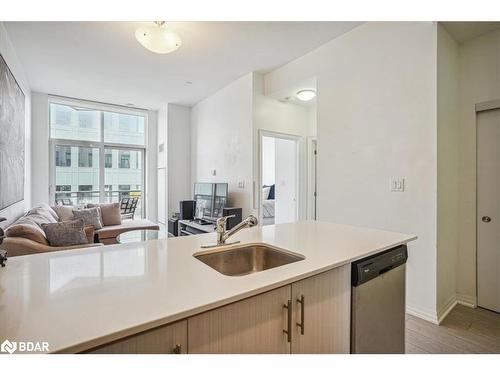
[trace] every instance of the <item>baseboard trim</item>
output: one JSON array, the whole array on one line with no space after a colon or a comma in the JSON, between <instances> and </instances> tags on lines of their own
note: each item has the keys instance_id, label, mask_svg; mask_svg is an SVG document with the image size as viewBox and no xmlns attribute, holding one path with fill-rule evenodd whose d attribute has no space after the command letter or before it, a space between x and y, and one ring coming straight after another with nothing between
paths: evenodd
<instances>
[{"instance_id":1,"label":"baseboard trim","mask_svg":"<svg viewBox=\"0 0 500 375\"><path fill-rule=\"evenodd\" d=\"M451 296L450 297L446 303L439 309L438 314L438 324L440 325L442 322L446 317L453 309L459 302L458 303L457 295L455 294Z\"/></svg>"},{"instance_id":2,"label":"baseboard trim","mask_svg":"<svg viewBox=\"0 0 500 375\"><path fill-rule=\"evenodd\" d=\"M436 314L418 309L410 306L406 306L406 312L411 315L417 317L435 324L439 324L439 322Z\"/></svg>"},{"instance_id":3,"label":"baseboard trim","mask_svg":"<svg viewBox=\"0 0 500 375\"><path fill-rule=\"evenodd\" d=\"M461 294L457 294L456 299L457 299L457 303L468 307L475 308L477 307L477 301L475 296L465 295Z\"/></svg>"},{"instance_id":4,"label":"baseboard trim","mask_svg":"<svg viewBox=\"0 0 500 375\"><path fill-rule=\"evenodd\" d=\"M409 306L406 306L406 313L438 325L440 325L446 317L453 309L457 304L463 305L472 308L476 308L477 304L476 297L467 295L453 294L448 300L439 310L437 314Z\"/></svg>"}]
</instances>

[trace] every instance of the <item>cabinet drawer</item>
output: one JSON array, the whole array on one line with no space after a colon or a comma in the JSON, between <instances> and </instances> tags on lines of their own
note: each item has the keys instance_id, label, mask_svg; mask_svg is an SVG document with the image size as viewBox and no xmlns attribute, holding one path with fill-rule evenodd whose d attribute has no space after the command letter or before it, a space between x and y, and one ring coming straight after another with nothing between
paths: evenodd
<instances>
[{"instance_id":1,"label":"cabinet drawer","mask_svg":"<svg viewBox=\"0 0 500 375\"><path fill-rule=\"evenodd\" d=\"M178 322L156 328L148 331L124 338L88 351L85 353L92 354L179 354L187 352L187 321L183 320Z\"/></svg>"}]
</instances>

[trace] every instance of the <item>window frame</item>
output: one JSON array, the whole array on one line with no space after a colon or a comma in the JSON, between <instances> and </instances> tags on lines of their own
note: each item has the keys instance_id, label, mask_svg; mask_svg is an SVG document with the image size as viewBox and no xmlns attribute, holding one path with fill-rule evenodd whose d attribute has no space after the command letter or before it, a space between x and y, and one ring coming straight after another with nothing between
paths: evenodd
<instances>
[{"instance_id":1,"label":"window frame","mask_svg":"<svg viewBox=\"0 0 500 375\"><path fill-rule=\"evenodd\" d=\"M146 217L146 211L147 207L146 198L146 162L148 142L148 111L143 109L139 109L95 102L58 97L49 96L48 104L49 140L49 176L50 180L49 191L49 199L55 205L56 185L56 164L55 151L57 146L96 148L99 150L99 201L104 203L105 193L105 149L112 149L132 151L137 151L142 154L141 171L142 193L142 218ZM51 138L50 119L50 108L51 104L63 105L83 108L91 110L100 111L100 141L85 141L55 138ZM135 145L118 143L104 142L104 112L111 112L130 115L140 116L144 118L144 145Z\"/></svg>"}]
</instances>

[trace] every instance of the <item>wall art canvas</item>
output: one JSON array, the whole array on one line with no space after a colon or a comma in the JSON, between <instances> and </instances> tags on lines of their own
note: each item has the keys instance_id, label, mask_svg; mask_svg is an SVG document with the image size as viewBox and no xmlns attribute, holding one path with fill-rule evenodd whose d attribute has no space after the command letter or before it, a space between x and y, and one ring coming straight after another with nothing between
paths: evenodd
<instances>
[{"instance_id":1,"label":"wall art canvas","mask_svg":"<svg viewBox=\"0 0 500 375\"><path fill-rule=\"evenodd\" d=\"M25 155L25 98L24 94L2 56L0 54L0 210L24 199Z\"/></svg>"}]
</instances>

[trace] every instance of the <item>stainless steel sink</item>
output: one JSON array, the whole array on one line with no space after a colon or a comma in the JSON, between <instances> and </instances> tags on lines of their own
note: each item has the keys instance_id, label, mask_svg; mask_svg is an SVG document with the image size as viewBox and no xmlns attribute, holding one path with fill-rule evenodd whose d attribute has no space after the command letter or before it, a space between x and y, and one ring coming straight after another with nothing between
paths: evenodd
<instances>
[{"instance_id":1,"label":"stainless steel sink","mask_svg":"<svg viewBox=\"0 0 500 375\"><path fill-rule=\"evenodd\" d=\"M228 276L240 276L278 267L305 259L304 256L286 251L264 244L246 244L228 248L227 247L195 253L193 256L217 271Z\"/></svg>"}]
</instances>

